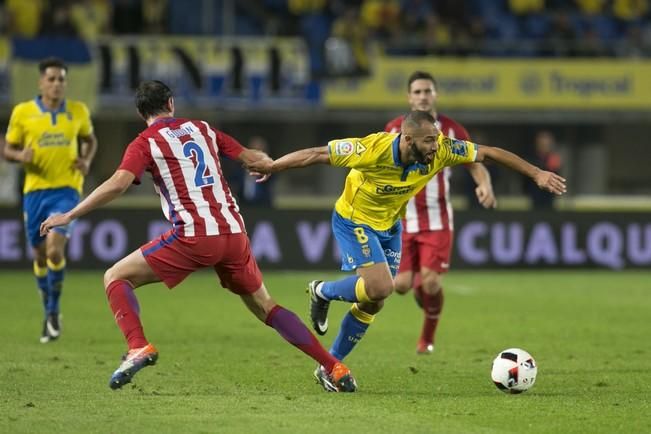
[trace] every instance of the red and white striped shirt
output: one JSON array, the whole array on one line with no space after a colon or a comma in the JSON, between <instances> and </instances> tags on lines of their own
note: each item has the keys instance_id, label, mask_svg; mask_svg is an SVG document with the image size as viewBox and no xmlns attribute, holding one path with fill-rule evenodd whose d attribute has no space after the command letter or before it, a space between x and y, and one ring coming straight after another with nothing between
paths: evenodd
<instances>
[{"instance_id":1,"label":"red and white striped shirt","mask_svg":"<svg viewBox=\"0 0 651 434\"><path fill-rule=\"evenodd\" d=\"M160 197L163 212L179 236L192 237L239 233L245 232L245 227L236 202L223 176L220 164L219 153L235 160L244 149L237 141L228 135L214 129L205 121L171 118L160 118L141 133L128 146L118 169L128 170L136 176L134 183L138 184L143 173L148 170L152 175L156 190Z\"/></svg>"},{"instance_id":2,"label":"red and white striped shirt","mask_svg":"<svg viewBox=\"0 0 651 434\"><path fill-rule=\"evenodd\" d=\"M453 212L449 195L451 168L446 167L430 180L423 189L410 199L407 205L405 219L403 223L403 229L408 233L415 233L424 231L447 230L453 230ZM469 140L469 136L464 127L450 118L439 114L437 118L437 126L444 135L453 138L464 140ZM399 116L385 125L385 132L399 132L404 116Z\"/></svg>"}]
</instances>

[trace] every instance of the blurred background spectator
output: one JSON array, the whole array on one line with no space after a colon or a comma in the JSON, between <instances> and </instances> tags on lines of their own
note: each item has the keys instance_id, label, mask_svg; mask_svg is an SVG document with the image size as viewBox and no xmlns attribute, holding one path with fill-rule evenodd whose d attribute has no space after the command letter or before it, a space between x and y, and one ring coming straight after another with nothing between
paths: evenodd
<instances>
[{"instance_id":1,"label":"blurred background spectator","mask_svg":"<svg viewBox=\"0 0 651 434\"><path fill-rule=\"evenodd\" d=\"M41 25L42 14L48 3L46 0L6 0L5 8L6 18L6 29L9 34L20 37L29 38L36 37L40 31Z\"/></svg>"},{"instance_id":2,"label":"blurred background spectator","mask_svg":"<svg viewBox=\"0 0 651 434\"><path fill-rule=\"evenodd\" d=\"M106 34L109 32L112 13L112 6L110 0L79 0L72 3L70 13L71 19L80 37L88 41L93 41L97 39L99 35Z\"/></svg>"},{"instance_id":3,"label":"blurred background spectator","mask_svg":"<svg viewBox=\"0 0 651 434\"><path fill-rule=\"evenodd\" d=\"M561 158L556 149L556 140L554 134L548 130L540 130L535 135L532 154L529 160L531 163L545 170L552 171L559 174L561 167ZM530 198L533 209L552 209L554 206L555 195L542 190L532 183L527 179L525 185L526 190Z\"/></svg>"},{"instance_id":4,"label":"blurred background spectator","mask_svg":"<svg viewBox=\"0 0 651 434\"><path fill-rule=\"evenodd\" d=\"M237 198L240 205L246 207L262 207L269 208L273 207L273 191L274 177L271 177L267 182L261 183L257 183L255 178L249 175L247 169L238 166L238 170L232 171L229 181L233 191ZM269 147L266 139L260 136L252 136L247 145L248 148L258 150L269 154Z\"/></svg>"},{"instance_id":5,"label":"blurred background spectator","mask_svg":"<svg viewBox=\"0 0 651 434\"><path fill-rule=\"evenodd\" d=\"M328 72L332 75L340 76L349 75L359 75L368 74L370 65L369 54L369 48L370 34L366 25L360 19L360 12L358 7L347 5L340 16L335 19L332 28L332 35L328 40L326 44L326 57L328 60Z\"/></svg>"},{"instance_id":6,"label":"blurred background spectator","mask_svg":"<svg viewBox=\"0 0 651 434\"><path fill-rule=\"evenodd\" d=\"M49 37L54 36L75 37L80 36L80 30L73 21L71 7L73 2L69 1L50 1L45 6L42 13L39 35Z\"/></svg>"}]
</instances>

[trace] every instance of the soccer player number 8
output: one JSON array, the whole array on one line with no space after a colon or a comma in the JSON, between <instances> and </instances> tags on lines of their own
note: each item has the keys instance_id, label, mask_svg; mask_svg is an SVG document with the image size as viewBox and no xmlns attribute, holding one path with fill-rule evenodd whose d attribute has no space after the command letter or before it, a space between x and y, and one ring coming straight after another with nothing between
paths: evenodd
<instances>
[{"instance_id":1,"label":"soccer player number 8","mask_svg":"<svg viewBox=\"0 0 651 434\"><path fill-rule=\"evenodd\" d=\"M356 236L357 240L360 244L364 244L368 242L368 237L364 232L364 228L360 227L357 227L353 229Z\"/></svg>"}]
</instances>

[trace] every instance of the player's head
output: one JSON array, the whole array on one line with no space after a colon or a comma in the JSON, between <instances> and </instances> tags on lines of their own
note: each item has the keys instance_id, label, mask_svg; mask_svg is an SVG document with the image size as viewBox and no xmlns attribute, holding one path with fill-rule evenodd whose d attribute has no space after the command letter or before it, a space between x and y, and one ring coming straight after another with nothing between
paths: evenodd
<instances>
[{"instance_id":1,"label":"player's head","mask_svg":"<svg viewBox=\"0 0 651 434\"><path fill-rule=\"evenodd\" d=\"M427 111L413 111L404 117L401 127L401 132L403 139L407 146L409 151L409 163L416 162L427 165L432 161L438 148L438 136L440 133L436 126L434 117Z\"/></svg>"},{"instance_id":2,"label":"player's head","mask_svg":"<svg viewBox=\"0 0 651 434\"><path fill-rule=\"evenodd\" d=\"M136 90L135 97L135 102L138 113L145 121L159 115L173 115L174 111L174 102L172 92L168 86L159 80L142 81Z\"/></svg>"},{"instance_id":3,"label":"player's head","mask_svg":"<svg viewBox=\"0 0 651 434\"><path fill-rule=\"evenodd\" d=\"M437 97L437 82L431 74L421 71L415 71L410 76L408 80L408 101L412 110L416 110L432 112L435 108Z\"/></svg>"},{"instance_id":4,"label":"player's head","mask_svg":"<svg viewBox=\"0 0 651 434\"><path fill-rule=\"evenodd\" d=\"M38 66L40 74L39 79L39 89L41 97L55 101L61 101L64 97L67 84L67 66L60 58L50 57L41 61Z\"/></svg>"},{"instance_id":5,"label":"player's head","mask_svg":"<svg viewBox=\"0 0 651 434\"><path fill-rule=\"evenodd\" d=\"M541 130L536 133L534 145L536 154L542 155L546 155L554 150L555 142L555 138L552 132L548 130Z\"/></svg>"}]
</instances>

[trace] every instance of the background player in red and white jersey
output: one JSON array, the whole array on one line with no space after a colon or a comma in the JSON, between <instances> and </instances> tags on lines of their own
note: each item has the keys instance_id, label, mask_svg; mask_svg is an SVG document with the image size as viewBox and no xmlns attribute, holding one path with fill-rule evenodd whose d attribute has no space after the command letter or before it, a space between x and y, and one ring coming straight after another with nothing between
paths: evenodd
<instances>
[{"instance_id":1,"label":"background player in red and white jersey","mask_svg":"<svg viewBox=\"0 0 651 434\"><path fill-rule=\"evenodd\" d=\"M149 81L141 84L136 92L136 108L148 127L128 145L121 163L113 176L101 185L71 211L48 218L41 226L41 233L45 234L54 227L61 226L118 197L133 183L138 184L145 170L150 172L160 198L164 214L173 225L171 230L141 247L118 262L105 273L104 285L116 321L127 341L129 350L124 360L112 376L109 384L114 390L130 382L134 374L144 367L155 363L159 353L145 337L139 315L139 308L134 289L145 284L162 281L171 289L197 269L209 267L214 269L223 286L239 296L254 315L274 329L287 341L327 368L333 391L356 391L356 383L349 370L325 349L294 313L276 304L265 288L256 262L251 252L242 217L222 173L219 158L220 154L247 164L273 161L264 153L244 148L235 139L213 128L204 121L175 118L172 91L161 81Z\"/></svg>"},{"instance_id":2,"label":"background player in red and white jersey","mask_svg":"<svg viewBox=\"0 0 651 434\"><path fill-rule=\"evenodd\" d=\"M435 333L443 305L442 274L449 270L453 238L453 213L449 195L451 168L447 167L439 172L419 193L408 202L402 236L403 251L399 272L395 279L395 290L401 294L406 294L413 286L416 298L424 312L424 320L417 348L418 354L428 354L433 351ZM441 132L448 137L464 140L471 140L464 127L450 118L438 113L436 106L437 98L437 84L431 73L416 71L410 75L408 82L408 100L411 110L428 111L433 115ZM480 204L487 208L496 207L489 171L480 162L466 165L477 186L475 191ZM404 116L400 116L386 124L385 131L399 132Z\"/></svg>"}]
</instances>

